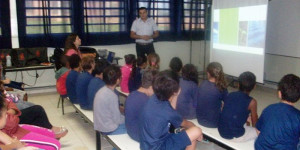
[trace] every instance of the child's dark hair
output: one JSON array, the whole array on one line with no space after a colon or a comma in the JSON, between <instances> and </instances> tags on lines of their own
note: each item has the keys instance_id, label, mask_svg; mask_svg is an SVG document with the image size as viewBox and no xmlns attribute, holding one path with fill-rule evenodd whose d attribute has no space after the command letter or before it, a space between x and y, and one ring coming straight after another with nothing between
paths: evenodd
<instances>
[{"instance_id":1,"label":"child's dark hair","mask_svg":"<svg viewBox=\"0 0 300 150\"><path fill-rule=\"evenodd\" d=\"M172 71L168 70L167 70L159 73L155 78L153 82L153 89L155 94L159 100L164 101L168 101L171 96L176 92L178 92L180 87L179 86L179 78L178 74Z\"/></svg>"},{"instance_id":2,"label":"child's dark hair","mask_svg":"<svg viewBox=\"0 0 300 150\"><path fill-rule=\"evenodd\" d=\"M293 74L287 74L289 75L285 75L280 81L278 85L278 89L281 93L281 99L287 101L294 103L296 103L300 98L300 78L297 76Z\"/></svg>"},{"instance_id":3,"label":"child's dark hair","mask_svg":"<svg viewBox=\"0 0 300 150\"><path fill-rule=\"evenodd\" d=\"M143 73L142 78L142 82L141 87L145 88L149 88L152 84L156 75L159 73L157 70L152 70L148 69Z\"/></svg>"},{"instance_id":4,"label":"child's dark hair","mask_svg":"<svg viewBox=\"0 0 300 150\"><path fill-rule=\"evenodd\" d=\"M181 70L183 66L181 59L177 57L173 57L170 62L169 66L171 70L177 73L179 73Z\"/></svg>"},{"instance_id":5,"label":"child's dark hair","mask_svg":"<svg viewBox=\"0 0 300 150\"><path fill-rule=\"evenodd\" d=\"M131 54L126 55L124 56L125 60L125 62L127 65L131 65L132 63L132 65L135 64L136 64L136 59L135 55Z\"/></svg>"},{"instance_id":6,"label":"child's dark hair","mask_svg":"<svg viewBox=\"0 0 300 150\"><path fill-rule=\"evenodd\" d=\"M147 62L147 58L144 56L140 56L138 57L136 63L137 61L137 66L139 66L139 67L143 65L143 64Z\"/></svg>"},{"instance_id":7,"label":"child's dark hair","mask_svg":"<svg viewBox=\"0 0 300 150\"><path fill-rule=\"evenodd\" d=\"M135 78L136 72L137 69L136 69L138 65L138 67L139 67L143 65L145 63L146 63L147 60L145 56L143 57L139 56L136 61L136 64L137 66L132 66L132 70L130 75L130 79L131 79Z\"/></svg>"},{"instance_id":8,"label":"child's dark hair","mask_svg":"<svg viewBox=\"0 0 300 150\"><path fill-rule=\"evenodd\" d=\"M198 80L198 73L197 69L194 65L190 64L186 64L182 69L182 78L185 80L192 81L196 83L198 86L199 81Z\"/></svg>"},{"instance_id":9,"label":"child's dark hair","mask_svg":"<svg viewBox=\"0 0 300 150\"><path fill-rule=\"evenodd\" d=\"M68 56L64 55L63 54L60 58L61 65L64 67L66 67L66 66L68 62Z\"/></svg>"},{"instance_id":10,"label":"child's dark hair","mask_svg":"<svg viewBox=\"0 0 300 150\"><path fill-rule=\"evenodd\" d=\"M7 109L6 106L5 102L5 98L1 95L0 96L0 118L4 117L2 116L2 112Z\"/></svg>"},{"instance_id":11,"label":"child's dark hair","mask_svg":"<svg viewBox=\"0 0 300 150\"><path fill-rule=\"evenodd\" d=\"M103 80L106 84L107 85L114 85L118 82L116 81L121 78L121 72L120 68L114 65L111 65L109 66L104 69L103 76Z\"/></svg>"},{"instance_id":12,"label":"child's dark hair","mask_svg":"<svg viewBox=\"0 0 300 150\"><path fill-rule=\"evenodd\" d=\"M248 72L244 72L241 74L240 75L238 79L239 85L239 90L245 92L251 92L255 86L256 84L256 77L252 72L246 71Z\"/></svg>"},{"instance_id":13,"label":"child's dark hair","mask_svg":"<svg viewBox=\"0 0 300 150\"><path fill-rule=\"evenodd\" d=\"M78 54L74 54L72 55L68 58L68 59L71 70L72 69L78 68L81 62L81 60L80 56L76 55Z\"/></svg>"},{"instance_id":14,"label":"child's dark hair","mask_svg":"<svg viewBox=\"0 0 300 150\"><path fill-rule=\"evenodd\" d=\"M226 89L227 89L227 83L225 79L223 69L221 64L217 62L211 62L207 67L207 69L206 69L210 76L216 79L216 82L215 83L217 87L220 91L222 91Z\"/></svg>"},{"instance_id":15,"label":"child's dark hair","mask_svg":"<svg viewBox=\"0 0 300 150\"><path fill-rule=\"evenodd\" d=\"M95 62L94 58L91 56L85 56L87 57L83 57L82 60L82 68L84 71L88 71L88 70L92 69L92 64L96 63Z\"/></svg>"},{"instance_id":16,"label":"child's dark hair","mask_svg":"<svg viewBox=\"0 0 300 150\"><path fill-rule=\"evenodd\" d=\"M101 60L97 60L95 63L95 67L92 73L93 76L97 75L101 75L99 74L103 73L104 69L110 65L107 61L108 60L102 59Z\"/></svg>"}]
</instances>

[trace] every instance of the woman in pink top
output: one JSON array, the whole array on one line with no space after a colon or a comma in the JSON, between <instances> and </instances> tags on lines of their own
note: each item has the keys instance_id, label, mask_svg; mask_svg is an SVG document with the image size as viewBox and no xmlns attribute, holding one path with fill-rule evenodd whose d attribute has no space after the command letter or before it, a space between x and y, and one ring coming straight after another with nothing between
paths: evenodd
<instances>
[{"instance_id":1,"label":"woman in pink top","mask_svg":"<svg viewBox=\"0 0 300 150\"><path fill-rule=\"evenodd\" d=\"M121 89L122 92L129 93L128 83L129 81L130 75L134 67L135 69L136 65L136 59L135 55L131 54L127 54L129 55L125 55L125 63L126 63L121 69L122 77L120 85Z\"/></svg>"},{"instance_id":2,"label":"woman in pink top","mask_svg":"<svg viewBox=\"0 0 300 150\"><path fill-rule=\"evenodd\" d=\"M81 44L81 40L77 34L71 33L73 34L70 34L67 38L65 42L65 47L64 52L66 56L70 56L74 54L76 54L80 56L81 58L81 54L79 50L80 49L78 49Z\"/></svg>"}]
</instances>

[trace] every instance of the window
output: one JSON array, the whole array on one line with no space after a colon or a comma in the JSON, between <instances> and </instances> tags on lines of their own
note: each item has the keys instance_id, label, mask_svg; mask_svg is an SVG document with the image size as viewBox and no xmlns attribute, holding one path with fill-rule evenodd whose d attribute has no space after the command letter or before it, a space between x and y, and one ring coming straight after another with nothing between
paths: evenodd
<instances>
[{"instance_id":1,"label":"window","mask_svg":"<svg viewBox=\"0 0 300 150\"><path fill-rule=\"evenodd\" d=\"M26 16L25 25L26 34L42 34L49 33L53 34L58 33L71 33L72 31L71 24L71 1L69 0L25 0L25 12Z\"/></svg>"},{"instance_id":2,"label":"window","mask_svg":"<svg viewBox=\"0 0 300 150\"><path fill-rule=\"evenodd\" d=\"M182 25L183 30L188 31L190 30L195 31L204 30L205 28L205 10L207 2L206 2L203 0L184 0L183 9L184 13L183 11L184 18L183 16L183 27Z\"/></svg>"},{"instance_id":3,"label":"window","mask_svg":"<svg viewBox=\"0 0 300 150\"><path fill-rule=\"evenodd\" d=\"M138 4L138 8L142 7L146 7L148 10L148 15L154 19L157 24L158 28L158 30L163 31L170 31L171 29L171 12L170 1L168 0L139 0Z\"/></svg>"},{"instance_id":4,"label":"window","mask_svg":"<svg viewBox=\"0 0 300 150\"><path fill-rule=\"evenodd\" d=\"M127 4L126 0L85 0L84 3L84 23L85 29L84 31L89 33L110 32L125 32L127 29L126 25L127 23L127 9L126 4Z\"/></svg>"}]
</instances>

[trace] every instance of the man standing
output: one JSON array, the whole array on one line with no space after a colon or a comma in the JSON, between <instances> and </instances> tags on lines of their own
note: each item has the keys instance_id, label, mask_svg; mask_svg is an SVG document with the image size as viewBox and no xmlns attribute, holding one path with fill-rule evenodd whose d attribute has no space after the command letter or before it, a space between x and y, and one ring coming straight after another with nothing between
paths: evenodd
<instances>
[{"instance_id":1,"label":"man standing","mask_svg":"<svg viewBox=\"0 0 300 150\"><path fill-rule=\"evenodd\" d=\"M144 57L146 53L147 55L151 53L155 52L153 44L153 39L158 37L159 35L158 29L157 26L152 18L148 18L148 15L147 10L145 7L141 7L138 12L140 17L134 21L131 28L131 32L130 37L134 39L136 39L136 48L137 56Z\"/></svg>"}]
</instances>

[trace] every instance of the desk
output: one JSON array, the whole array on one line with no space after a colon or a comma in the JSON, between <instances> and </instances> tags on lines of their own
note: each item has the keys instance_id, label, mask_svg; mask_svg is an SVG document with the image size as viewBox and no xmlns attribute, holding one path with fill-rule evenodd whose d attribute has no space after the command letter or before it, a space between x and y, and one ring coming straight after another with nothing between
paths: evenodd
<instances>
[{"instance_id":1,"label":"desk","mask_svg":"<svg viewBox=\"0 0 300 150\"><path fill-rule=\"evenodd\" d=\"M37 70L50 69L55 69L55 65L54 64L49 66L43 65L32 66L24 67L4 67L3 72L5 76L6 71L7 72L10 72L23 71Z\"/></svg>"}]
</instances>

